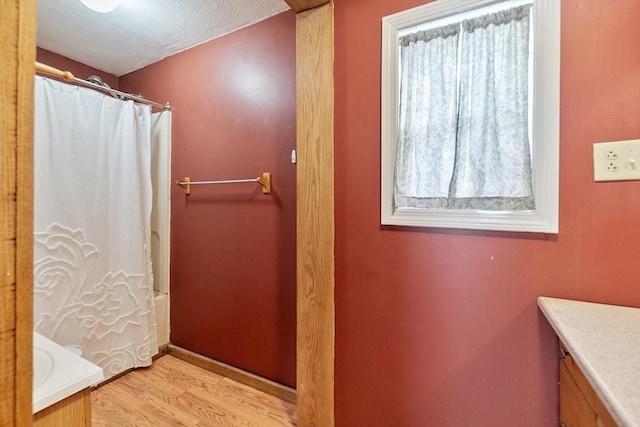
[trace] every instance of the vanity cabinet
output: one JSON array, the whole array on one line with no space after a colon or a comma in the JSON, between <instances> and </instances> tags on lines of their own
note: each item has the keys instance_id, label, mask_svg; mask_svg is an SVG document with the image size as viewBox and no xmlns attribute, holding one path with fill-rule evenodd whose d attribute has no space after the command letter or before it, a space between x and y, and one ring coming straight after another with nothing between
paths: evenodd
<instances>
[{"instance_id":1,"label":"vanity cabinet","mask_svg":"<svg viewBox=\"0 0 640 427\"><path fill-rule=\"evenodd\" d=\"M617 425L603 404L571 355L567 350L564 344L560 341L560 419L562 427L616 427Z\"/></svg>"},{"instance_id":2,"label":"vanity cabinet","mask_svg":"<svg viewBox=\"0 0 640 427\"><path fill-rule=\"evenodd\" d=\"M91 403L90 388L86 388L34 414L34 427L91 427Z\"/></svg>"},{"instance_id":3,"label":"vanity cabinet","mask_svg":"<svg viewBox=\"0 0 640 427\"><path fill-rule=\"evenodd\" d=\"M640 308L620 306L562 299L540 296L537 301L539 307L558 337L560 344L560 425L567 427L640 427Z\"/></svg>"},{"instance_id":4,"label":"vanity cabinet","mask_svg":"<svg viewBox=\"0 0 640 427\"><path fill-rule=\"evenodd\" d=\"M91 386L98 383L104 379L102 368L95 365L76 354L34 331L33 335L34 353L34 383L32 408L34 412L33 423L35 427L91 427L91 398L90 394Z\"/></svg>"}]
</instances>

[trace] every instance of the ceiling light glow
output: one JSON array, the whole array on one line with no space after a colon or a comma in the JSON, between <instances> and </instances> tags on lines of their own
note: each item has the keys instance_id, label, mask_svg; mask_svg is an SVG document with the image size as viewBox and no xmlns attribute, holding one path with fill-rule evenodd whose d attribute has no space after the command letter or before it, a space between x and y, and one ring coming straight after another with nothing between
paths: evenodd
<instances>
[{"instance_id":1,"label":"ceiling light glow","mask_svg":"<svg viewBox=\"0 0 640 427\"><path fill-rule=\"evenodd\" d=\"M107 13L112 11L116 8L118 4L118 0L81 0L82 3L87 7L92 10L103 13Z\"/></svg>"}]
</instances>

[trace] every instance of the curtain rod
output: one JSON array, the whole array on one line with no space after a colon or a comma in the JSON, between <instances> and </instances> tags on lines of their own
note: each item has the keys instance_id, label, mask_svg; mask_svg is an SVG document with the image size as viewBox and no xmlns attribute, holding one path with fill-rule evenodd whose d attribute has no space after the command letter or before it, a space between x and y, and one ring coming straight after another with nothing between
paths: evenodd
<instances>
[{"instance_id":1,"label":"curtain rod","mask_svg":"<svg viewBox=\"0 0 640 427\"><path fill-rule=\"evenodd\" d=\"M157 103L146 99L140 96L130 94L93 83L76 77L70 71L63 71L56 68L36 61L35 66L36 72L42 74L55 77L84 86L110 93L122 96L128 100L132 100L137 102L151 105L168 111L172 108L169 103L163 104Z\"/></svg>"}]
</instances>

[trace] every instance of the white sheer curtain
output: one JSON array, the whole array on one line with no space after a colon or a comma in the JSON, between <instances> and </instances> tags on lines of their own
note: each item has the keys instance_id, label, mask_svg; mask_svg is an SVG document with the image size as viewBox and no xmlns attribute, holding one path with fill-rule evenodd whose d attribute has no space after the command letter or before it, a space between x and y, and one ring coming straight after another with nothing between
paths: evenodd
<instances>
[{"instance_id":1,"label":"white sheer curtain","mask_svg":"<svg viewBox=\"0 0 640 427\"><path fill-rule=\"evenodd\" d=\"M525 5L465 20L457 24L411 34L401 39L401 101L394 204L399 207L505 210L534 210L529 133L528 82L529 58L529 17L531 6ZM431 35L439 31L443 34L453 33L451 26L459 27L460 39ZM425 90L427 95L412 96ZM438 49L448 40L446 48Z\"/></svg>"},{"instance_id":2,"label":"white sheer curtain","mask_svg":"<svg viewBox=\"0 0 640 427\"><path fill-rule=\"evenodd\" d=\"M401 51L401 75L398 148L396 157L395 198L396 206L419 206L424 198L447 198L451 179L454 169L457 121L457 85L456 74L459 24L422 31L405 36L400 39Z\"/></svg>"},{"instance_id":3,"label":"white sheer curtain","mask_svg":"<svg viewBox=\"0 0 640 427\"><path fill-rule=\"evenodd\" d=\"M84 357L103 368L107 378L132 367L149 366L157 345L150 249L150 218L152 199L150 171L150 108L118 100L95 91L36 76L35 101L34 319L36 331L61 344L80 346Z\"/></svg>"}]
</instances>

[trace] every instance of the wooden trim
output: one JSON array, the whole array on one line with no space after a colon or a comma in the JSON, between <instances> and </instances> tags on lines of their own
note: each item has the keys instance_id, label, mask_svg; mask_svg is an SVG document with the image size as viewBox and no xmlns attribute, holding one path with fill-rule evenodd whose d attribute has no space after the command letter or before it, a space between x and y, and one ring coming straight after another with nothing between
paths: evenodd
<instances>
[{"instance_id":1,"label":"wooden trim","mask_svg":"<svg viewBox=\"0 0 640 427\"><path fill-rule=\"evenodd\" d=\"M33 395L32 386L33 316L33 226L34 192L33 188L34 164L34 83L35 69L32 65L36 56L36 1L22 2L20 2L20 37L19 52L20 64L18 93L17 166L17 285L17 309L16 317L17 323L16 334L18 359L16 360L18 380L16 395L19 414L17 419L20 426L30 425L32 418L32 409Z\"/></svg>"},{"instance_id":2,"label":"wooden trim","mask_svg":"<svg viewBox=\"0 0 640 427\"><path fill-rule=\"evenodd\" d=\"M296 13L300 13L317 7L321 6L330 2L332 0L284 0Z\"/></svg>"},{"instance_id":3,"label":"wooden trim","mask_svg":"<svg viewBox=\"0 0 640 427\"><path fill-rule=\"evenodd\" d=\"M92 386L92 388L99 388L105 385L134 371L139 368L130 368L113 376L101 382L96 385ZM167 344L162 346L158 347L158 352L152 358L152 362L159 358L169 353L169 345Z\"/></svg>"},{"instance_id":4,"label":"wooden trim","mask_svg":"<svg viewBox=\"0 0 640 427\"><path fill-rule=\"evenodd\" d=\"M130 373L135 371L137 368L129 368L112 376L105 380L99 383L95 384L90 387L93 389L97 389L118 379Z\"/></svg>"},{"instance_id":5,"label":"wooden trim","mask_svg":"<svg viewBox=\"0 0 640 427\"><path fill-rule=\"evenodd\" d=\"M0 189L2 199L0 203L0 265L0 375L0 426L32 426L32 296L33 246L32 229L33 189L32 185L33 165L33 84L35 54L36 16L36 2L3 2L0 11L0 41L0 61L3 65L3 77L0 81Z\"/></svg>"},{"instance_id":6,"label":"wooden trim","mask_svg":"<svg viewBox=\"0 0 640 427\"><path fill-rule=\"evenodd\" d=\"M317 426L330 427L334 425L334 319L335 315L334 300L335 267L334 254L334 61L334 15L333 2L297 15L296 32L297 122L297 362L298 422L300 426Z\"/></svg>"},{"instance_id":7,"label":"wooden trim","mask_svg":"<svg viewBox=\"0 0 640 427\"><path fill-rule=\"evenodd\" d=\"M168 350L168 354L189 363L241 383L290 403L296 404L296 390L259 376L193 352L171 344L169 344Z\"/></svg>"},{"instance_id":8,"label":"wooden trim","mask_svg":"<svg viewBox=\"0 0 640 427\"><path fill-rule=\"evenodd\" d=\"M169 353L169 345L171 344L164 344L166 345L159 346L158 349L158 353L153 356L152 359L153 360L154 360L165 355Z\"/></svg>"}]
</instances>

